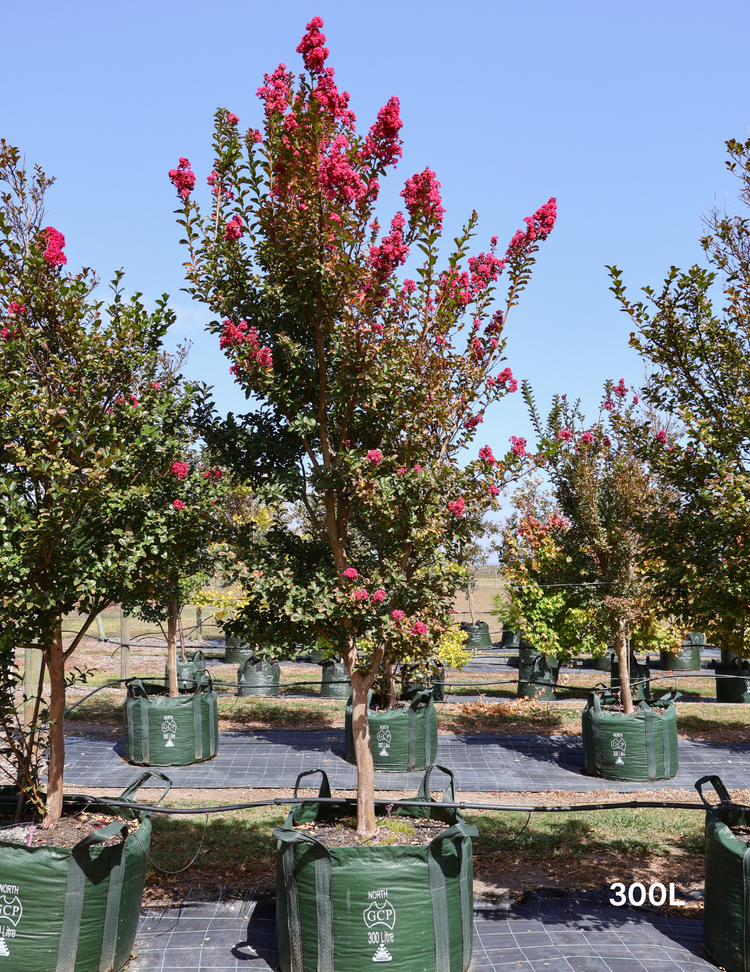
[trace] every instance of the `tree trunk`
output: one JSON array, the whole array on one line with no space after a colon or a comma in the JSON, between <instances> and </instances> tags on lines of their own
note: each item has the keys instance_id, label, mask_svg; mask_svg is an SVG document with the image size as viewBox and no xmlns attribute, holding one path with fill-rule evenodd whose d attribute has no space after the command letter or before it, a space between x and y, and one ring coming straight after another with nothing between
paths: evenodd
<instances>
[{"instance_id":1,"label":"tree trunk","mask_svg":"<svg viewBox=\"0 0 750 972\"><path fill-rule=\"evenodd\" d=\"M63 773L65 757L64 730L65 695L65 661L63 651L61 621L58 621L53 644L44 649L50 680L50 701L49 758L46 809L43 828L48 830L56 828L61 818L63 802Z\"/></svg>"},{"instance_id":2,"label":"tree trunk","mask_svg":"<svg viewBox=\"0 0 750 972\"><path fill-rule=\"evenodd\" d=\"M167 644L168 686L170 698L178 696L177 675L177 657L176 646L177 624L177 613L178 607L176 599L171 599L168 608L167 631Z\"/></svg>"},{"instance_id":3,"label":"tree trunk","mask_svg":"<svg viewBox=\"0 0 750 972\"><path fill-rule=\"evenodd\" d=\"M387 707L392 708L396 705L397 697L395 676L396 670L396 666L392 664L388 663L387 668L389 677L388 678L388 684Z\"/></svg>"},{"instance_id":4,"label":"tree trunk","mask_svg":"<svg viewBox=\"0 0 750 972\"><path fill-rule=\"evenodd\" d=\"M616 624L613 634L613 644L619 666L619 676L621 691L621 699L624 713L632 714L634 710L630 684L629 652L625 623L621 621Z\"/></svg>"},{"instance_id":5,"label":"tree trunk","mask_svg":"<svg viewBox=\"0 0 750 972\"><path fill-rule=\"evenodd\" d=\"M476 622L473 599L473 583L471 580L467 589L467 597L471 620L471 624L475 626Z\"/></svg>"},{"instance_id":6,"label":"tree trunk","mask_svg":"<svg viewBox=\"0 0 750 972\"><path fill-rule=\"evenodd\" d=\"M376 831L374 801L374 767L371 746L368 717L368 703L369 679L358 671L350 672L352 687L352 729L357 768L357 834L369 835Z\"/></svg>"},{"instance_id":7,"label":"tree trunk","mask_svg":"<svg viewBox=\"0 0 750 972\"><path fill-rule=\"evenodd\" d=\"M182 625L181 616L177 620L179 633L180 645L180 653L182 663L187 661L186 655L184 634Z\"/></svg>"}]
</instances>

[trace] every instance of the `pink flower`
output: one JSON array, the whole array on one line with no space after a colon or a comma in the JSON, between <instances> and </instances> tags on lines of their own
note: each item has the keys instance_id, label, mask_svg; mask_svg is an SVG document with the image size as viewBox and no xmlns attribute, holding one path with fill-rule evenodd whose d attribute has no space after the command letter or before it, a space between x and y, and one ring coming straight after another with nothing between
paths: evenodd
<instances>
[{"instance_id":1,"label":"pink flower","mask_svg":"<svg viewBox=\"0 0 750 972\"><path fill-rule=\"evenodd\" d=\"M632 404L636 406L639 402L639 397L636 395L634 395Z\"/></svg>"},{"instance_id":2,"label":"pink flower","mask_svg":"<svg viewBox=\"0 0 750 972\"><path fill-rule=\"evenodd\" d=\"M517 391L517 381L514 377L510 368L507 367L498 374L495 380L495 384L504 387L507 385L508 391L513 392Z\"/></svg>"},{"instance_id":3,"label":"pink flower","mask_svg":"<svg viewBox=\"0 0 750 972\"><path fill-rule=\"evenodd\" d=\"M405 467L398 467L397 472L398 475L401 476L405 475L407 471Z\"/></svg>"},{"instance_id":4,"label":"pink flower","mask_svg":"<svg viewBox=\"0 0 750 972\"><path fill-rule=\"evenodd\" d=\"M494 484L490 484L488 487L488 492L490 496L495 497L500 494L500 489Z\"/></svg>"},{"instance_id":5,"label":"pink flower","mask_svg":"<svg viewBox=\"0 0 750 972\"><path fill-rule=\"evenodd\" d=\"M370 129L363 148L363 155L368 158L377 162L379 166L384 168L389 165L393 165L397 159L402 156L402 144L398 134L403 124L400 118L400 101L394 95L378 113L377 119Z\"/></svg>"},{"instance_id":6,"label":"pink flower","mask_svg":"<svg viewBox=\"0 0 750 972\"><path fill-rule=\"evenodd\" d=\"M489 445L486 445L479 449L478 457L488 463L488 465L493 466L496 464L496 460Z\"/></svg>"},{"instance_id":7,"label":"pink flower","mask_svg":"<svg viewBox=\"0 0 750 972\"><path fill-rule=\"evenodd\" d=\"M465 428L469 429L473 429L479 424L483 424L483 413L480 413L475 416L469 416L464 423Z\"/></svg>"},{"instance_id":8,"label":"pink flower","mask_svg":"<svg viewBox=\"0 0 750 972\"><path fill-rule=\"evenodd\" d=\"M579 440L579 444L589 444L594 442L595 438L594 434L589 431L582 434Z\"/></svg>"},{"instance_id":9,"label":"pink flower","mask_svg":"<svg viewBox=\"0 0 750 972\"><path fill-rule=\"evenodd\" d=\"M367 601L369 598L368 592L364 589L357 589L353 594L354 600L359 602L363 601Z\"/></svg>"},{"instance_id":10,"label":"pink flower","mask_svg":"<svg viewBox=\"0 0 750 972\"><path fill-rule=\"evenodd\" d=\"M320 31L324 21L316 15L306 26L307 33L303 37L296 49L298 53L302 54L305 66L311 74L321 71L330 51L324 46L326 38Z\"/></svg>"},{"instance_id":11,"label":"pink flower","mask_svg":"<svg viewBox=\"0 0 750 972\"><path fill-rule=\"evenodd\" d=\"M465 510L465 499L462 497L461 497L448 503L448 509L455 517L461 517Z\"/></svg>"},{"instance_id":12,"label":"pink flower","mask_svg":"<svg viewBox=\"0 0 750 972\"><path fill-rule=\"evenodd\" d=\"M391 613L391 617L393 621L400 622L404 621L406 616L404 611L396 609Z\"/></svg>"},{"instance_id":13,"label":"pink flower","mask_svg":"<svg viewBox=\"0 0 750 972\"><path fill-rule=\"evenodd\" d=\"M623 398L628 394L628 390L625 386L624 379L621 378L617 384L614 389L614 393L618 398Z\"/></svg>"},{"instance_id":14,"label":"pink flower","mask_svg":"<svg viewBox=\"0 0 750 972\"><path fill-rule=\"evenodd\" d=\"M511 436L509 441L512 443L512 452L521 457L527 456L526 447L527 443L525 439L526 438Z\"/></svg>"},{"instance_id":15,"label":"pink flower","mask_svg":"<svg viewBox=\"0 0 750 972\"><path fill-rule=\"evenodd\" d=\"M161 384L157 381L152 381L151 384L152 389L159 390L161 389Z\"/></svg>"},{"instance_id":16,"label":"pink flower","mask_svg":"<svg viewBox=\"0 0 750 972\"><path fill-rule=\"evenodd\" d=\"M610 411L614 408L614 402L609 399L604 402L604 408Z\"/></svg>"},{"instance_id":17,"label":"pink flower","mask_svg":"<svg viewBox=\"0 0 750 972\"><path fill-rule=\"evenodd\" d=\"M169 176L170 180L177 190L180 197L187 200L191 192L195 185L196 180L195 175L191 169L189 159L181 157L177 168L169 171Z\"/></svg>"},{"instance_id":18,"label":"pink flower","mask_svg":"<svg viewBox=\"0 0 750 972\"><path fill-rule=\"evenodd\" d=\"M567 442L571 439L573 434L572 430L566 428L562 428L558 433L557 437L559 440Z\"/></svg>"},{"instance_id":19,"label":"pink flower","mask_svg":"<svg viewBox=\"0 0 750 972\"><path fill-rule=\"evenodd\" d=\"M667 443L667 434L665 430L661 430L656 433L655 438L657 442L663 445Z\"/></svg>"},{"instance_id":20,"label":"pink flower","mask_svg":"<svg viewBox=\"0 0 750 972\"><path fill-rule=\"evenodd\" d=\"M257 96L265 102L265 116L270 119L275 114L282 114L286 111L290 98L293 76L292 72L286 72L286 65L282 62L271 75L265 74L264 78L265 84L257 89Z\"/></svg>"},{"instance_id":21,"label":"pink flower","mask_svg":"<svg viewBox=\"0 0 750 972\"><path fill-rule=\"evenodd\" d=\"M412 634L420 636L425 636L428 632L427 625L420 621L416 621L412 629Z\"/></svg>"},{"instance_id":22,"label":"pink flower","mask_svg":"<svg viewBox=\"0 0 750 972\"><path fill-rule=\"evenodd\" d=\"M339 133L330 145L327 156L324 152L321 156L319 173L320 185L324 195L330 200L346 204L363 201L367 193L367 187L359 174L355 171L347 154L351 147L347 135Z\"/></svg>"},{"instance_id":23,"label":"pink flower","mask_svg":"<svg viewBox=\"0 0 750 972\"><path fill-rule=\"evenodd\" d=\"M402 212L397 212L391 221L390 234L384 237L379 246L373 245L370 249L369 256L376 278L381 281L385 280L396 267L404 263L409 254L409 248L403 242L403 230L405 226L405 221Z\"/></svg>"},{"instance_id":24,"label":"pink flower","mask_svg":"<svg viewBox=\"0 0 750 972\"><path fill-rule=\"evenodd\" d=\"M235 215L231 220L226 223L224 235L225 240L238 240L241 236L244 229L242 221L239 216Z\"/></svg>"},{"instance_id":25,"label":"pink flower","mask_svg":"<svg viewBox=\"0 0 750 972\"><path fill-rule=\"evenodd\" d=\"M373 333L380 335L384 334L384 328L382 324L378 322L376 322L371 325L371 329Z\"/></svg>"},{"instance_id":26,"label":"pink flower","mask_svg":"<svg viewBox=\"0 0 750 972\"><path fill-rule=\"evenodd\" d=\"M185 504L181 499L175 499L172 504L174 509L180 511L185 509Z\"/></svg>"},{"instance_id":27,"label":"pink flower","mask_svg":"<svg viewBox=\"0 0 750 972\"><path fill-rule=\"evenodd\" d=\"M16 316L25 312L27 306L19 304L15 301L11 301L8 307L8 312L9 316Z\"/></svg>"},{"instance_id":28,"label":"pink flower","mask_svg":"<svg viewBox=\"0 0 750 972\"><path fill-rule=\"evenodd\" d=\"M52 227L47 227L40 232L46 235L46 246L44 254L44 258L48 265L55 267L65 265L68 261L62 250L65 245L65 239L64 235Z\"/></svg>"},{"instance_id":29,"label":"pink flower","mask_svg":"<svg viewBox=\"0 0 750 972\"><path fill-rule=\"evenodd\" d=\"M257 129L249 128L246 134L246 139L252 144L259 144L262 140L262 136L261 132Z\"/></svg>"},{"instance_id":30,"label":"pink flower","mask_svg":"<svg viewBox=\"0 0 750 972\"><path fill-rule=\"evenodd\" d=\"M381 603L385 600L386 596L385 590L381 588L376 590L371 596L371 601L374 603Z\"/></svg>"},{"instance_id":31,"label":"pink flower","mask_svg":"<svg viewBox=\"0 0 750 972\"><path fill-rule=\"evenodd\" d=\"M238 116L228 111L227 110L226 116L226 120L229 124L233 126L237 126L239 120Z\"/></svg>"},{"instance_id":32,"label":"pink flower","mask_svg":"<svg viewBox=\"0 0 750 972\"><path fill-rule=\"evenodd\" d=\"M368 451L366 455L366 459L376 465L379 465L383 460L383 456L380 450L376 449Z\"/></svg>"},{"instance_id":33,"label":"pink flower","mask_svg":"<svg viewBox=\"0 0 750 972\"><path fill-rule=\"evenodd\" d=\"M445 211L441 203L440 184L436 178L436 174L426 167L422 173L417 173L407 180L404 189L401 193L412 221L424 220L438 229L442 228L443 215Z\"/></svg>"},{"instance_id":34,"label":"pink flower","mask_svg":"<svg viewBox=\"0 0 750 972\"><path fill-rule=\"evenodd\" d=\"M416 463L415 463L413 467L413 471L417 473L419 473L423 472L423 468L420 464Z\"/></svg>"},{"instance_id":35,"label":"pink flower","mask_svg":"<svg viewBox=\"0 0 750 972\"><path fill-rule=\"evenodd\" d=\"M177 461L171 466L170 471L178 480L182 480L186 478L189 472L188 463Z\"/></svg>"},{"instance_id":36,"label":"pink flower","mask_svg":"<svg viewBox=\"0 0 750 972\"><path fill-rule=\"evenodd\" d=\"M554 227L557 215L556 198L552 197L549 201L538 209L533 216L525 218L526 228L525 232L519 229L515 234L510 243L506 252L506 260L523 256L536 242L545 240Z\"/></svg>"},{"instance_id":37,"label":"pink flower","mask_svg":"<svg viewBox=\"0 0 750 972\"><path fill-rule=\"evenodd\" d=\"M357 570L352 567L347 567L343 572L343 576L348 579L353 580L357 580L359 576Z\"/></svg>"},{"instance_id":38,"label":"pink flower","mask_svg":"<svg viewBox=\"0 0 750 972\"><path fill-rule=\"evenodd\" d=\"M606 448L610 448L612 444L611 440L608 436L604 435L602 439L602 443Z\"/></svg>"}]
</instances>

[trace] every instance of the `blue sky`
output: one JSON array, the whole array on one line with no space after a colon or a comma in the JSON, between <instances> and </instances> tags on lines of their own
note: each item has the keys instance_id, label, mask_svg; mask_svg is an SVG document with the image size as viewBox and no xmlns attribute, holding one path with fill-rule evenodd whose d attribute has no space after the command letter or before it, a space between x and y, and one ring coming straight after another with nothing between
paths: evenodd
<instances>
[{"instance_id":1,"label":"blue sky","mask_svg":"<svg viewBox=\"0 0 750 972\"><path fill-rule=\"evenodd\" d=\"M182 154L190 159L202 187L208 174L213 111L220 105L240 115L240 126L259 125L262 112L254 91L281 60L298 71L302 62L294 50L311 16L322 15L339 86L351 92L359 127L367 127L392 93L401 99L404 157L381 197L386 219L397 206L405 178L429 164L441 179L449 240L475 207L480 214L479 248L496 232L502 243L550 195L558 197L558 226L542 248L532 284L507 323L508 361L517 377L529 379L543 409L555 391L581 397L588 413L596 412L604 378L640 381L643 366L627 345L630 327L611 296L605 264L618 264L631 290L660 282L671 264L684 266L698 259L702 214L715 203L734 205L735 180L724 171L724 140L748 138L750 103L745 64L750 8L746 2L631 1L626 4L545 0L535 2L415 3L384 0L375 5L329 0L275 4L221 0L129 0L128 4L39 2L3 6L5 92L0 107L0 135L59 179L49 196L48 222L66 234L69 266L91 265L105 281L118 266L126 269L125 285L151 298L168 291L179 316L172 343L187 337L195 343L186 372L213 385L220 409L241 411L245 404L213 339L202 331L207 314L184 294L174 193L166 174ZM529 434L521 395L508 397L488 413L477 442L503 452L511 434Z\"/></svg>"}]
</instances>

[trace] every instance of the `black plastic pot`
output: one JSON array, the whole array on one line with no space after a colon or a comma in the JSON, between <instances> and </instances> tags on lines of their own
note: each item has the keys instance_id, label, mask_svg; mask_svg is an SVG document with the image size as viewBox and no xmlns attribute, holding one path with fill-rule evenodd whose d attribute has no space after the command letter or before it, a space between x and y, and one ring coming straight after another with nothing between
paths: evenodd
<instances>
[{"instance_id":1,"label":"black plastic pot","mask_svg":"<svg viewBox=\"0 0 750 972\"><path fill-rule=\"evenodd\" d=\"M640 702L637 710L632 714L602 710L598 695L592 692L582 715L582 731L584 755L584 770L587 774L613 780L632 781L651 781L674 778L679 768L678 747L674 701L676 693L669 693L657 702ZM663 709L662 714L657 714L657 709Z\"/></svg>"},{"instance_id":2,"label":"black plastic pot","mask_svg":"<svg viewBox=\"0 0 750 972\"><path fill-rule=\"evenodd\" d=\"M706 776L696 781L695 786L706 806L705 837L705 875L703 941L707 953L719 965L730 972L747 972L750 962L750 843L735 837L729 826L750 826L750 812L734 808L725 786L718 776ZM720 805L709 804L701 789L708 783L712 784L720 798Z\"/></svg>"},{"instance_id":3,"label":"black plastic pot","mask_svg":"<svg viewBox=\"0 0 750 972\"><path fill-rule=\"evenodd\" d=\"M345 664L331 660L327 660L322 663L322 670L321 697L332 699L347 699L351 693L351 682L348 670Z\"/></svg>"},{"instance_id":4,"label":"black plastic pot","mask_svg":"<svg viewBox=\"0 0 750 972\"><path fill-rule=\"evenodd\" d=\"M168 766L177 765L188 765L214 758L218 749L218 714L217 697L210 674L205 672L201 681L192 692L170 698L164 686L142 682L139 678L128 681L123 713L123 730L125 758L136 765Z\"/></svg>"},{"instance_id":5,"label":"black plastic pot","mask_svg":"<svg viewBox=\"0 0 750 972\"><path fill-rule=\"evenodd\" d=\"M473 624L465 622L461 622L460 626L467 634L467 639L465 644L465 648L469 649L473 648L492 647L492 641L489 628L486 622L480 620Z\"/></svg>"},{"instance_id":6,"label":"black plastic pot","mask_svg":"<svg viewBox=\"0 0 750 972\"><path fill-rule=\"evenodd\" d=\"M701 643L696 643L693 639L697 637L703 638L703 635L691 634L691 640L684 640L679 653L660 651L660 666L663 671L695 671L701 668Z\"/></svg>"},{"instance_id":7,"label":"black plastic pot","mask_svg":"<svg viewBox=\"0 0 750 972\"><path fill-rule=\"evenodd\" d=\"M531 647L520 647L519 652L519 670L517 690L517 697L529 697L544 701L553 701L557 698L555 690L559 673L560 661L556 657L545 655L541 652Z\"/></svg>"},{"instance_id":8,"label":"black plastic pot","mask_svg":"<svg viewBox=\"0 0 750 972\"><path fill-rule=\"evenodd\" d=\"M246 659L238 668L238 697L256 696L278 697L280 693L280 667L278 662L268 662L253 657Z\"/></svg>"},{"instance_id":9,"label":"black plastic pot","mask_svg":"<svg viewBox=\"0 0 750 972\"><path fill-rule=\"evenodd\" d=\"M612 668L612 653L609 649L604 655L596 657L592 659L592 666L595 671L611 672Z\"/></svg>"},{"instance_id":10,"label":"black plastic pot","mask_svg":"<svg viewBox=\"0 0 750 972\"><path fill-rule=\"evenodd\" d=\"M377 710L370 708L368 718L374 767L376 771L389 772L404 772L429 768L435 761L437 746L437 720L432 694L428 689L417 693L407 707ZM345 757L348 762L356 764L352 726L352 707L350 698L345 709ZM368 698L372 705L372 692Z\"/></svg>"},{"instance_id":11,"label":"black plastic pot","mask_svg":"<svg viewBox=\"0 0 750 972\"><path fill-rule=\"evenodd\" d=\"M9 972L120 972L129 962L138 928L152 826L148 815L125 808L113 809L104 804L96 806L96 812L140 821L140 826L129 834L125 823L115 821L79 841L72 849L50 846L29 847L0 840L0 968ZM162 773L145 773L127 788L118 799L131 801L137 789L153 776L166 782L165 795L172 783ZM0 790L0 813L14 812L19 790L4 786ZM63 802L64 815L87 809L86 797L66 796ZM125 840L105 848L103 842L122 833Z\"/></svg>"},{"instance_id":12,"label":"black plastic pot","mask_svg":"<svg viewBox=\"0 0 750 972\"><path fill-rule=\"evenodd\" d=\"M394 817L426 817L448 824L429 844L413 846L376 846L328 847L294 824L352 816L351 804L321 804L314 800L294 806L284 825L272 833L277 842L277 929L280 972L358 972L384 962L399 972L469 972L473 946L473 862L471 838L479 834L476 828L465 823L457 810L444 807L430 797L428 769L415 800L432 804L425 808L395 808ZM331 797L327 775L319 769L323 779L318 798ZM451 778L443 800L455 801L452 774L444 770Z\"/></svg>"},{"instance_id":13,"label":"black plastic pot","mask_svg":"<svg viewBox=\"0 0 750 972\"><path fill-rule=\"evenodd\" d=\"M734 662L729 665L720 665L716 667L716 677L715 681L717 702L725 703L746 704L750 703L750 663L746 661L741 661L735 656Z\"/></svg>"},{"instance_id":14,"label":"black plastic pot","mask_svg":"<svg viewBox=\"0 0 750 972\"><path fill-rule=\"evenodd\" d=\"M192 659L183 661L178 658L177 663L177 679L178 691L183 692L191 692L199 682L205 670L205 658L201 650L197 650L193 655ZM165 664L165 686L168 686L168 664Z\"/></svg>"},{"instance_id":15,"label":"black plastic pot","mask_svg":"<svg viewBox=\"0 0 750 972\"><path fill-rule=\"evenodd\" d=\"M649 700L651 696L650 685L650 659L647 655L645 664L640 664L632 653L630 659L630 685L633 701ZM620 692L619 663L616 655L612 652L611 659L611 670L610 689Z\"/></svg>"}]
</instances>

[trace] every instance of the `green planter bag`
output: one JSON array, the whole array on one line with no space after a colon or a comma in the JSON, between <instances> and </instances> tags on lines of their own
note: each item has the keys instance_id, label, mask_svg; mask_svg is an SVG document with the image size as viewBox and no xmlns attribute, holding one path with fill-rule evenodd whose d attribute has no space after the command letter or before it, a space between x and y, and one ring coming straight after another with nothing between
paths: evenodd
<instances>
[{"instance_id":1,"label":"green planter bag","mask_svg":"<svg viewBox=\"0 0 750 972\"><path fill-rule=\"evenodd\" d=\"M177 661L177 678L178 690L181 692L188 692L193 690L195 686L200 680L206 668L205 662L205 658L202 651L199 650L194 653L192 660L181 661L179 658ZM168 664L165 664L165 686L168 686Z\"/></svg>"},{"instance_id":2,"label":"green planter bag","mask_svg":"<svg viewBox=\"0 0 750 972\"><path fill-rule=\"evenodd\" d=\"M556 697L555 690L559 673L560 661L553 656L549 656L531 647L519 647L519 670L517 692L517 697L530 697L545 701L554 701Z\"/></svg>"},{"instance_id":3,"label":"green planter bag","mask_svg":"<svg viewBox=\"0 0 750 972\"><path fill-rule=\"evenodd\" d=\"M138 830L127 835L127 826L118 820L80 840L72 849L51 846L31 847L0 840L0 968L8 972L118 972L129 963L138 928L151 834L151 819L142 812L90 803L85 797L65 796L63 804L65 814L86 809L99 813L141 820ZM166 782L163 798L172 783L163 773L143 773L118 799L129 801L150 776ZM0 812L14 813L19 790L4 786L0 790ZM101 843L122 832L126 839L110 847L102 847Z\"/></svg>"},{"instance_id":4,"label":"green planter bag","mask_svg":"<svg viewBox=\"0 0 750 972\"><path fill-rule=\"evenodd\" d=\"M701 666L701 646L703 642L698 643L693 639L698 638L703 639L703 634L689 633L683 642L679 653L660 651L660 666L663 671L698 671Z\"/></svg>"},{"instance_id":5,"label":"green planter bag","mask_svg":"<svg viewBox=\"0 0 750 972\"><path fill-rule=\"evenodd\" d=\"M332 699L347 699L351 693L351 682L348 670L345 664L330 659L322 662L322 670L321 697Z\"/></svg>"},{"instance_id":6,"label":"green planter bag","mask_svg":"<svg viewBox=\"0 0 750 972\"><path fill-rule=\"evenodd\" d=\"M393 808L402 817L428 817L449 825L428 844L413 846L386 846L328 847L293 824L352 816L352 804L344 801L333 804L306 803L294 806L283 826L272 833L277 842L277 934L280 972L358 972L385 963L398 972L469 972L473 945L473 862L471 838L479 834L476 828L465 823L456 809L445 807L430 798L428 770L415 800L431 803L430 808ZM319 798L330 797L327 775L320 769L323 778ZM454 802L453 781L452 777L443 800ZM381 816L386 808L376 808Z\"/></svg>"},{"instance_id":7,"label":"green planter bag","mask_svg":"<svg viewBox=\"0 0 750 972\"><path fill-rule=\"evenodd\" d=\"M230 636L225 638L225 653L224 660L226 664L240 665L248 659L253 657L254 653L254 649L250 646L242 643L240 638Z\"/></svg>"},{"instance_id":8,"label":"green planter bag","mask_svg":"<svg viewBox=\"0 0 750 972\"><path fill-rule=\"evenodd\" d=\"M734 807L725 786L718 776L705 776L694 784L706 807L705 836L705 884L703 938L705 950L715 962L730 972L750 972L750 843L735 837L729 826L750 826L750 811ZM710 782L720 797L720 805L709 804L702 792L703 785Z\"/></svg>"},{"instance_id":9,"label":"green planter bag","mask_svg":"<svg viewBox=\"0 0 750 972\"><path fill-rule=\"evenodd\" d=\"M715 681L717 702L728 703L750 703L750 663L736 659L731 665L721 665L716 667L716 677Z\"/></svg>"},{"instance_id":10,"label":"green planter bag","mask_svg":"<svg viewBox=\"0 0 750 972\"><path fill-rule=\"evenodd\" d=\"M201 681L192 692L170 698L163 686L143 682L139 679L129 680L124 707L124 739L125 759L137 765L175 766L192 764L214 758L218 748L218 716L217 697L210 674L205 672Z\"/></svg>"},{"instance_id":11,"label":"green planter bag","mask_svg":"<svg viewBox=\"0 0 750 972\"><path fill-rule=\"evenodd\" d=\"M414 698L418 691L431 691L433 700L436 701L444 701L445 697L445 668L441 664L438 669L432 676L432 686L431 690L422 680L411 682L407 674L406 679L402 684L402 688L400 696L402 701L408 701Z\"/></svg>"},{"instance_id":12,"label":"green planter bag","mask_svg":"<svg viewBox=\"0 0 750 972\"><path fill-rule=\"evenodd\" d=\"M487 648L492 647L493 643L490 634L489 627L486 622L480 620L474 624L470 624L464 621L460 625L461 629L467 633L467 638L464 647L468 649L482 647Z\"/></svg>"},{"instance_id":13,"label":"green planter bag","mask_svg":"<svg viewBox=\"0 0 750 972\"><path fill-rule=\"evenodd\" d=\"M641 700L638 710L632 714L602 710L599 695L591 693L582 715L582 730L585 774L614 780L633 781L651 781L674 778L679 769L678 746L674 701L678 693L670 692L659 700L649 703ZM653 709L664 709L660 717Z\"/></svg>"},{"instance_id":14,"label":"green planter bag","mask_svg":"<svg viewBox=\"0 0 750 972\"><path fill-rule=\"evenodd\" d=\"M386 709L377 711L370 708L368 718L374 769L383 772L405 772L429 768L435 761L437 748L437 720L432 694L428 689L416 693L407 708ZM356 765L352 727L352 707L350 698L345 709L345 731L346 761ZM371 703L372 695L370 691L367 703Z\"/></svg>"},{"instance_id":15,"label":"green planter bag","mask_svg":"<svg viewBox=\"0 0 750 972\"><path fill-rule=\"evenodd\" d=\"M630 685L632 697L634 702L651 699L650 686L650 659L648 655L644 664L638 663L634 655L630 657ZM611 657L611 671L610 688L618 693L620 689L619 662L614 652Z\"/></svg>"},{"instance_id":16,"label":"green planter bag","mask_svg":"<svg viewBox=\"0 0 750 972\"><path fill-rule=\"evenodd\" d=\"M270 662L249 658L240 665L238 671L238 696L242 697L251 696L267 696L278 697L280 693L280 667L278 662Z\"/></svg>"}]
</instances>

